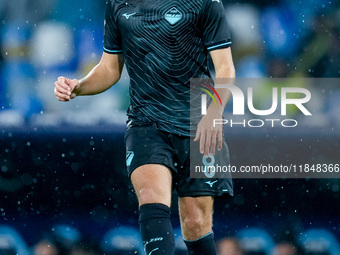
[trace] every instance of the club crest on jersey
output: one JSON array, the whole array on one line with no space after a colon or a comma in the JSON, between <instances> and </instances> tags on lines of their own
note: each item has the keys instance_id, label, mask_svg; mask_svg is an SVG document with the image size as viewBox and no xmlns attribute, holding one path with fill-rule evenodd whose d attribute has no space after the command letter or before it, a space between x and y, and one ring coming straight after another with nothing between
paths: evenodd
<instances>
[{"instance_id":1,"label":"club crest on jersey","mask_svg":"<svg viewBox=\"0 0 340 255\"><path fill-rule=\"evenodd\" d=\"M182 13L175 7L173 7L167 11L164 16L165 20L169 22L172 25L176 24L180 19L181 21L182 15Z\"/></svg>"}]
</instances>

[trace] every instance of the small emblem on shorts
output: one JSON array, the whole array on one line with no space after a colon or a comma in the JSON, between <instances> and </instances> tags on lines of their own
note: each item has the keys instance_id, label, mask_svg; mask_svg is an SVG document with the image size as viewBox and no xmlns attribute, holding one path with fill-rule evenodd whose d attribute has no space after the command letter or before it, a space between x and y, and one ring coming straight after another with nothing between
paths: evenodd
<instances>
[{"instance_id":1,"label":"small emblem on shorts","mask_svg":"<svg viewBox=\"0 0 340 255\"><path fill-rule=\"evenodd\" d=\"M203 163L206 170L204 173L205 176L209 178L213 178L215 176L216 172L214 171L215 157L209 153L209 157L207 159L203 154L202 159L202 163Z\"/></svg>"},{"instance_id":2,"label":"small emblem on shorts","mask_svg":"<svg viewBox=\"0 0 340 255\"><path fill-rule=\"evenodd\" d=\"M126 154L126 166L130 166L133 158L134 156L134 152L132 151L127 151Z\"/></svg>"},{"instance_id":3,"label":"small emblem on shorts","mask_svg":"<svg viewBox=\"0 0 340 255\"><path fill-rule=\"evenodd\" d=\"M213 181L208 181L204 183L208 184L212 189L213 185L218 181L216 179L215 181L211 182Z\"/></svg>"},{"instance_id":4,"label":"small emblem on shorts","mask_svg":"<svg viewBox=\"0 0 340 255\"><path fill-rule=\"evenodd\" d=\"M164 16L165 20L169 22L172 26L173 25L178 22L182 18L182 14L176 7L172 7L171 9L166 12Z\"/></svg>"}]
</instances>

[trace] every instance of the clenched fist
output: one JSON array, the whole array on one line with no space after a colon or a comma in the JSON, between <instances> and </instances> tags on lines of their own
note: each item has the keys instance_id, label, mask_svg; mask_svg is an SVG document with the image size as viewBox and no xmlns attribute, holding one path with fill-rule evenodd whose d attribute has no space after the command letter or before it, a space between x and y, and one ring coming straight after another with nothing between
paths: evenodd
<instances>
[{"instance_id":1,"label":"clenched fist","mask_svg":"<svg viewBox=\"0 0 340 255\"><path fill-rule=\"evenodd\" d=\"M55 95L59 101L69 101L77 96L77 95L75 92L75 87L76 89L79 85L79 81L77 79L73 79L73 80L63 77L58 77L58 80L53 84L55 85L54 92Z\"/></svg>"}]
</instances>

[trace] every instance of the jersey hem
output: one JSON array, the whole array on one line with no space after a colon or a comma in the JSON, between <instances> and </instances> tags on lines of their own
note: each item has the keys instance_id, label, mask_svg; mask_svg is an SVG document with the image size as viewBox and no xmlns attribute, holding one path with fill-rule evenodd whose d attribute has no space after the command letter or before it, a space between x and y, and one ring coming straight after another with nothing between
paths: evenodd
<instances>
[{"instance_id":1,"label":"jersey hem","mask_svg":"<svg viewBox=\"0 0 340 255\"><path fill-rule=\"evenodd\" d=\"M131 174L139 167L143 166L144 165L153 164L162 165L168 168L169 170L174 172L177 173L177 171L171 164L168 160L164 160L164 158L162 158L154 157L150 159L143 162L139 162L132 165L128 167L128 177L131 178Z\"/></svg>"},{"instance_id":2,"label":"jersey hem","mask_svg":"<svg viewBox=\"0 0 340 255\"><path fill-rule=\"evenodd\" d=\"M177 191L178 197L197 197L204 196L221 197L233 197L234 195L235 194L231 191L226 192L216 191L208 190L210 191L189 191L184 193L180 192Z\"/></svg>"}]
</instances>

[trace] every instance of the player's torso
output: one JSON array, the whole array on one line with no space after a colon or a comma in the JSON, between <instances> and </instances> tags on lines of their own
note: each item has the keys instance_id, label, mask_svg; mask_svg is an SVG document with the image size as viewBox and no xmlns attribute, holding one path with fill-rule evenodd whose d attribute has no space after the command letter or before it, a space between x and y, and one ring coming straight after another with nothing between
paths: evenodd
<instances>
[{"instance_id":1,"label":"player's torso","mask_svg":"<svg viewBox=\"0 0 340 255\"><path fill-rule=\"evenodd\" d=\"M182 0L117 0L113 9L115 18L122 36L122 42L125 52L129 50L134 51L138 51L141 55L146 54L151 51L162 57L179 60L186 52L190 52L192 48L197 47L201 45L201 38L199 26L199 17L203 0L188 1Z\"/></svg>"},{"instance_id":2,"label":"player's torso","mask_svg":"<svg viewBox=\"0 0 340 255\"><path fill-rule=\"evenodd\" d=\"M128 72L130 76L130 96L131 106L129 112L129 118L140 119L145 116L149 119L157 120L163 123L168 122L170 126L183 127L187 125L189 115L190 85L190 79L194 77L205 77L209 76L206 62L207 58L207 52L203 44L200 26L202 6L205 0L117 0L112 9L122 40L122 47Z\"/></svg>"}]
</instances>

